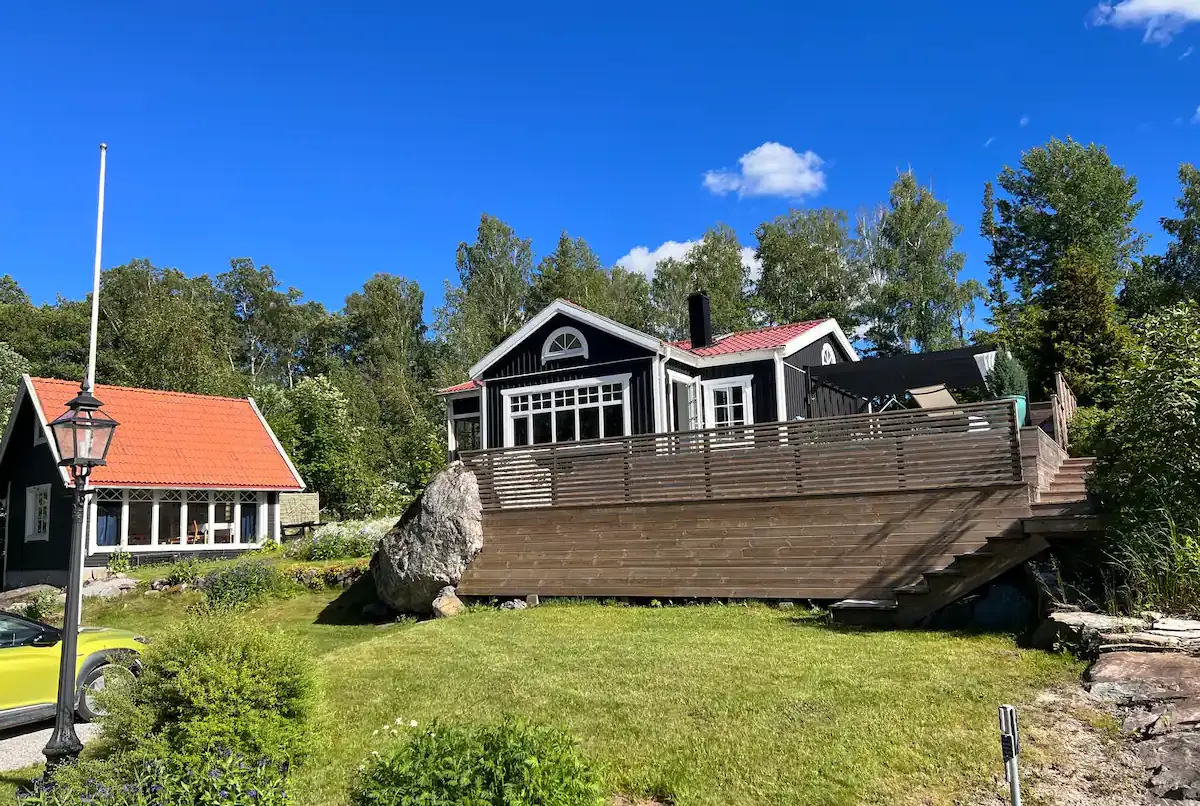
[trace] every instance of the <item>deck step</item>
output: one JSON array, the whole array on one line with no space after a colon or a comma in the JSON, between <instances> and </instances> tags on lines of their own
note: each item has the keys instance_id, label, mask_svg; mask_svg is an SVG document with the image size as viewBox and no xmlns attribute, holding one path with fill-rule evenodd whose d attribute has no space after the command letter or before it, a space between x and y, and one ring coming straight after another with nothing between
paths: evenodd
<instances>
[{"instance_id":1,"label":"deck step","mask_svg":"<svg viewBox=\"0 0 1200 806\"><path fill-rule=\"evenodd\" d=\"M1097 532L1103 529L1103 521L1099 515L1093 514L1077 514L1075 515L1055 515L1029 518L1023 521L1023 529L1026 534L1038 534L1055 535Z\"/></svg>"},{"instance_id":2,"label":"deck step","mask_svg":"<svg viewBox=\"0 0 1200 806\"><path fill-rule=\"evenodd\" d=\"M1082 493L1074 492L1058 492L1051 490L1038 492L1038 504L1066 504L1086 502L1087 500L1086 492Z\"/></svg>"},{"instance_id":3,"label":"deck step","mask_svg":"<svg viewBox=\"0 0 1200 806\"><path fill-rule=\"evenodd\" d=\"M1094 514L1096 509L1094 503L1087 499L1062 502L1049 502L1043 501L1031 505L1031 513L1034 518L1049 517L1067 515L1081 515Z\"/></svg>"},{"instance_id":4,"label":"deck step","mask_svg":"<svg viewBox=\"0 0 1200 806\"><path fill-rule=\"evenodd\" d=\"M896 600L877 600L847 599L834 604L830 607L835 623L846 626L873 627L889 627L894 626L895 616L898 606Z\"/></svg>"}]
</instances>

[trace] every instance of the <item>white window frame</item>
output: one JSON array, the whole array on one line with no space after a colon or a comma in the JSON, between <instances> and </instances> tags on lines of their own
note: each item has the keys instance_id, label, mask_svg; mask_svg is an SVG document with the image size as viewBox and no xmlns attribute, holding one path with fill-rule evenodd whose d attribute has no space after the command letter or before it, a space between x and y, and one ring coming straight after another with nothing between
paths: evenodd
<instances>
[{"instance_id":1,"label":"white window frame","mask_svg":"<svg viewBox=\"0 0 1200 806\"><path fill-rule=\"evenodd\" d=\"M740 387L743 391L743 403L746 422L735 425L749 426L754 424L754 418L752 389L753 375L744 375L735 377L715 379L703 381L705 418L707 427L711 428L722 427L716 422L715 411L715 391L719 389L731 389Z\"/></svg>"},{"instance_id":2,"label":"white window frame","mask_svg":"<svg viewBox=\"0 0 1200 806\"><path fill-rule=\"evenodd\" d=\"M486 449L483 431L483 410L486 402L482 391L477 392L459 393L446 396L447 441L448 447L451 452L459 451L458 441L455 430L456 421L475 418L479 420L479 436L480 444L478 449ZM480 405L479 411L459 414L454 414L454 401L471 398L478 398Z\"/></svg>"},{"instance_id":3,"label":"white window frame","mask_svg":"<svg viewBox=\"0 0 1200 806\"><path fill-rule=\"evenodd\" d=\"M88 554L106 554L122 550L131 554L167 551L176 554L259 548L268 540L278 540L279 531L279 506L268 507L266 492L241 489L133 488L103 488L89 494L88 508L87 547ZM151 542L144 545L131 545L128 541L128 509L130 502L151 502ZM98 503L115 503L121 506L119 542L111 546L98 546ZM215 542L215 509L218 503L233 503L233 517L230 543ZM179 543L168 544L162 528L165 519L161 517L161 505L169 503L179 503ZM186 542L192 537L188 530L188 506L208 513L208 522L200 543ZM241 532L241 512L247 507L256 507L256 534L243 536ZM250 542L241 542L244 536Z\"/></svg>"},{"instance_id":4,"label":"white window frame","mask_svg":"<svg viewBox=\"0 0 1200 806\"><path fill-rule=\"evenodd\" d=\"M702 428L702 414L700 402L701 395L698 387L699 379L673 370L667 370L667 431L692 431ZM686 428L679 429L674 421L676 412L675 401L675 383L681 383L686 385L689 391L688 406L689 422Z\"/></svg>"},{"instance_id":5,"label":"white window frame","mask_svg":"<svg viewBox=\"0 0 1200 806\"><path fill-rule=\"evenodd\" d=\"M576 394L576 402L569 406L554 407L554 392L579 389L592 386L617 385L621 387L624 436L632 436L630 388L631 373L559 382L534 386L525 386L502 390L504 447L526 447L532 449L554 445L568 445L578 442L578 439L560 443L557 440L557 419L554 415L556 411L573 409L577 412L581 409ZM551 406L536 411L548 411L551 416L551 442L547 443L515 446L514 422L516 418L512 409L512 397L549 393ZM604 402L602 393L599 405L601 439L609 438L603 431L603 414ZM532 430L532 408L519 413L520 417L530 417L530 427ZM577 413L575 432L579 434L579 421Z\"/></svg>"},{"instance_id":6,"label":"white window frame","mask_svg":"<svg viewBox=\"0 0 1200 806\"><path fill-rule=\"evenodd\" d=\"M45 444L48 442L45 429L35 412L34 423L33 445L37 446ZM15 411L12 416L16 416Z\"/></svg>"},{"instance_id":7,"label":"white window frame","mask_svg":"<svg viewBox=\"0 0 1200 806\"><path fill-rule=\"evenodd\" d=\"M836 351L831 343L827 342L822 346L820 355L821 365L824 366L829 366L837 363Z\"/></svg>"},{"instance_id":8,"label":"white window frame","mask_svg":"<svg viewBox=\"0 0 1200 806\"><path fill-rule=\"evenodd\" d=\"M541 364L576 357L581 357L585 359L589 358L589 351L587 339L579 329L569 326L564 326L552 331L543 344L541 352ZM554 341L564 335L574 336L579 342L579 347L555 350L553 346Z\"/></svg>"},{"instance_id":9,"label":"white window frame","mask_svg":"<svg viewBox=\"0 0 1200 806\"><path fill-rule=\"evenodd\" d=\"M25 542L45 542L50 540L50 526L52 506L51 484L48 483L26 487L25 530L24 538ZM38 528L38 520L39 500L43 495L45 500L45 516L42 530Z\"/></svg>"}]
</instances>

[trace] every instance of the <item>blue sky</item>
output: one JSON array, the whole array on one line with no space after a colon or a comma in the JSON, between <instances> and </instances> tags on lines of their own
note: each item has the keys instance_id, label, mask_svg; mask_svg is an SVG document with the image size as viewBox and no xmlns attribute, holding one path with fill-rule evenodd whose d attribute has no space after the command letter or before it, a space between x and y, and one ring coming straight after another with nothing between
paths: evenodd
<instances>
[{"instance_id":1,"label":"blue sky","mask_svg":"<svg viewBox=\"0 0 1200 806\"><path fill-rule=\"evenodd\" d=\"M1200 0L1131 0L1101 7L1093 0L1010 0L1004 3L923 2L604 4L602 10L567 4L441 4L290 2L123 2L4 3L0 25L0 272L10 273L39 301L84 294L90 285L98 142L110 144L104 265L142 257L192 273L220 273L233 255L271 264L284 282L335 308L377 270L419 279L429 308L441 301L441 281L454 276L455 245L472 237L481 211L499 215L544 254L562 229L587 239L605 262L642 265L668 241L687 242L718 221L728 222L751 247L756 224L796 206L864 207L882 201L897 170L911 166L947 203L963 234L969 276L983 276L986 248L976 234L983 183L1051 135L1098 142L1139 178L1145 230L1173 210L1178 163L1200 155Z\"/></svg>"}]
</instances>

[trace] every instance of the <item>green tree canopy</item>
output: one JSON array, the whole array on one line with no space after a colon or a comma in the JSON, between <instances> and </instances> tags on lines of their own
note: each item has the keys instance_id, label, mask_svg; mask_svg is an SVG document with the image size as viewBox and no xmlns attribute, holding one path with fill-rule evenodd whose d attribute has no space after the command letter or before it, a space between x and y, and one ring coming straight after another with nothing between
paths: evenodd
<instances>
[{"instance_id":1,"label":"green tree canopy","mask_svg":"<svg viewBox=\"0 0 1200 806\"><path fill-rule=\"evenodd\" d=\"M1160 224L1171 239L1164 255L1147 257L1135 267L1122 293L1122 304L1135 316L1141 316L1183 301L1200 299L1200 171L1193 164L1182 164L1178 173L1182 193L1175 203L1181 213L1178 218L1163 217Z\"/></svg>"},{"instance_id":2,"label":"green tree canopy","mask_svg":"<svg viewBox=\"0 0 1200 806\"><path fill-rule=\"evenodd\" d=\"M742 257L742 249L733 230L724 224L719 224L706 232L702 240L691 248L682 260L668 258L658 263L651 286L651 300L654 310L654 323L661 336L672 339L685 339L689 334L687 296L695 290L704 290L710 298L713 334L735 331L750 328L752 321L747 291L749 276Z\"/></svg>"}]
</instances>

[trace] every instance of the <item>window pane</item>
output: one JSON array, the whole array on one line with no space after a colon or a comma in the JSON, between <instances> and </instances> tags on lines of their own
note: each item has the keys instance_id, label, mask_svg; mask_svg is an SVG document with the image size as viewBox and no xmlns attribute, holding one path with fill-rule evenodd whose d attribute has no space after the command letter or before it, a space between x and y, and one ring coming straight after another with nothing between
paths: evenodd
<instances>
[{"instance_id":1,"label":"window pane","mask_svg":"<svg viewBox=\"0 0 1200 806\"><path fill-rule=\"evenodd\" d=\"M534 411L548 409L551 407L551 395L548 391L544 393L536 393L531 396L532 402L532 408Z\"/></svg>"},{"instance_id":2,"label":"window pane","mask_svg":"<svg viewBox=\"0 0 1200 806\"><path fill-rule=\"evenodd\" d=\"M745 423L744 406L740 405L736 405L731 408L731 412L730 416L731 420L731 424L737 425L741 425Z\"/></svg>"},{"instance_id":3,"label":"window pane","mask_svg":"<svg viewBox=\"0 0 1200 806\"><path fill-rule=\"evenodd\" d=\"M538 413L533 415L533 444L546 444L552 442L551 419L550 413Z\"/></svg>"},{"instance_id":4,"label":"window pane","mask_svg":"<svg viewBox=\"0 0 1200 806\"><path fill-rule=\"evenodd\" d=\"M178 544L180 540L180 504L176 502L161 502L159 509L159 544Z\"/></svg>"},{"instance_id":5,"label":"window pane","mask_svg":"<svg viewBox=\"0 0 1200 806\"><path fill-rule=\"evenodd\" d=\"M599 408L592 408L579 409L579 439L595 439L600 437L600 415Z\"/></svg>"},{"instance_id":6,"label":"window pane","mask_svg":"<svg viewBox=\"0 0 1200 806\"><path fill-rule=\"evenodd\" d=\"M575 390L572 389L568 390L555 391L555 407L573 406L575 401Z\"/></svg>"},{"instance_id":7,"label":"window pane","mask_svg":"<svg viewBox=\"0 0 1200 806\"><path fill-rule=\"evenodd\" d=\"M569 409L555 412L556 426L556 433L555 437L557 442L567 442L575 440L575 409Z\"/></svg>"},{"instance_id":8,"label":"window pane","mask_svg":"<svg viewBox=\"0 0 1200 806\"><path fill-rule=\"evenodd\" d=\"M212 527L215 543L233 543L233 504L229 502L217 502L214 507L214 520Z\"/></svg>"},{"instance_id":9,"label":"window pane","mask_svg":"<svg viewBox=\"0 0 1200 806\"><path fill-rule=\"evenodd\" d=\"M718 388L713 390L714 405L717 407L727 406L729 402L729 392L728 388Z\"/></svg>"},{"instance_id":10,"label":"window pane","mask_svg":"<svg viewBox=\"0 0 1200 806\"><path fill-rule=\"evenodd\" d=\"M96 542L98 546L115 546L119 545L121 506L117 503L99 503L97 509L97 529Z\"/></svg>"},{"instance_id":11,"label":"window pane","mask_svg":"<svg viewBox=\"0 0 1200 806\"><path fill-rule=\"evenodd\" d=\"M249 544L257 541L257 499L249 500L244 495L241 507L239 542Z\"/></svg>"},{"instance_id":12,"label":"window pane","mask_svg":"<svg viewBox=\"0 0 1200 806\"><path fill-rule=\"evenodd\" d=\"M34 625L18 619L0 615L0 648L8 648L26 645L42 633L42 629Z\"/></svg>"},{"instance_id":13,"label":"window pane","mask_svg":"<svg viewBox=\"0 0 1200 806\"><path fill-rule=\"evenodd\" d=\"M203 544L207 542L207 535L209 530L208 517L208 502L206 494L199 493L194 496L188 495L187 544Z\"/></svg>"},{"instance_id":14,"label":"window pane","mask_svg":"<svg viewBox=\"0 0 1200 806\"><path fill-rule=\"evenodd\" d=\"M453 400L452 405L452 410L455 415L461 414L478 413L480 410L480 398L477 396L474 397L464 398Z\"/></svg>"},{"instance_id":15,"label":"window pane","mask_svg":"<svg viewBox=\"0 0 1200 806\"><path fill-rule=\"evenodd\" d=\"M595 403L599 402L599 387L595 386L591 386L579 389L579 400L580 404Z\"/></svg>"},{"instance_id":16,"label":"window pane","mask_svg":"<svg viewBox=\"0 0 1200 806\"><path fill-rule=\"evenodd\" d=\"M513 421L514 446L523 446L529 444L529 423L527 417L522 417Z\"/></svg>"},{"instance_id":17,"label":"window pane","mask_svg":"<svg viewBox=\"0 0 1200 806\"><path fill-rule=\"evenodd\" d=\"M128 545L135 546L146 546L151 544L152 506L150 502L131 502L128 505L129 524L128 529Z\"/></svg>"},{"instance_id":18,"label":"window pane","mask_svg":"<svg viewBox=\"0 0 1200 806\"><path fill-rule=\"evenodd\" d=\"M624 419L622 406L617 405L615 406L605 406L603 411L604 429L604 437L624 436Z\"/></svg>"},{"instance_id":19,"label":"window pane","mask_svg":"<svg viewBox=\"0 0 1200 806\"><path fill-rule=\"evenodd\" d=\"M740 386L730 388L734 404L742 404L744 401L743 396L744 392L744 388Z\"/></svg>"},{"instance_id":20,"label":"window pane","mask_svg":"<svg viewBox=\"0 0 1200 806\"><path fill-rule=\"evenodd\" d=\"M454 432L459 451L470 451L479 449L479 438L480 426L479 417L454 419Z\"/></svg>"}]
</instances>

